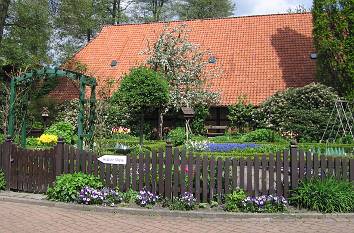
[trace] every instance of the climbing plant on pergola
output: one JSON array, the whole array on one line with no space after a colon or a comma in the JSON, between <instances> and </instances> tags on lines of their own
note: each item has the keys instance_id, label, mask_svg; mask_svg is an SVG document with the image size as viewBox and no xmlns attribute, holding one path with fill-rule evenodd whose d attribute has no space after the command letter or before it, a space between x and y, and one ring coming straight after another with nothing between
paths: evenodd
<instances>
[{"instance_id":1,"label":"climbing plant on pergola","mask_svg":"<svg viewBox=\"0 0 354 233\"><path fill-rule=\"evenodd\" d=\"M27 85L35 81L47 78L67 78L75 81L79 81L80 88L79 97L79 105L78 128L78 147L81 151L83 148L83 142L86 137L89 145L92 147L93 143L93 137L95 117L96 98L95 91L97 83L95 79L80 73L68 70L55 68L43 68L41 69L36 69L29 72L24 73L19 76L11 78L10 91L10 104L8 124L8 130L9 136L14 137L15 113L16 86ZM24 148L26 145L26 117L24 117L21 126L21 143ZM87 101L90 105L90 109L87 130L84 129L84 114L85 110L84 108ZM85 91L86 87L90 87L91 89L90 100L85 99ZM27 110L29 97L27 92L23 98L25 104L24 108L26 112Z\"/></svg>"}]
</instances>

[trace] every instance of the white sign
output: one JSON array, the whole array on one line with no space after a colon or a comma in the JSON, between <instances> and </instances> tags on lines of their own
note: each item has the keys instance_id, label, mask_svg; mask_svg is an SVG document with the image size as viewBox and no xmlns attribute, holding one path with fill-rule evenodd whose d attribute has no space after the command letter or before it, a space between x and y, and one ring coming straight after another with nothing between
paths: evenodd
<instances>
[{"instance_id":1,"label":"white sign","mask_svg":"<svg viewBox=\"0 0 354 233\"><path fill-rule=\"evenodd\" d=\"M103 156L98 158L98 160L102 162L102 163L109 164L124 164L124 166L127 162L127 158L126 156L110 155L103 155Z\"/></svg>"}]
</instances>

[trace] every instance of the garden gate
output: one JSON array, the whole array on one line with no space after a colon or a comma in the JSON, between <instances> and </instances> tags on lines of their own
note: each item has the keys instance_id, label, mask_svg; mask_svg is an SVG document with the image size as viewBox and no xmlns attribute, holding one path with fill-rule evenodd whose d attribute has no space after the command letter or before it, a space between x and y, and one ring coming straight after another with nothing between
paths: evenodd
<instances>
[{"instance_id":1,"label":"garden gate","mask_svg":"<svg viewBox=\"0 0 354 233\"><path fill-rule=\"evenodd\" d=\"M8 187L8 189L19 191L39 193L46 192L48 186L54 182L55 178L55 155L56 149L33 151L35 150L28 150L21 148L9 141L3 144L0 144L0 168L4 171Z\"/></svg>"}]
</instances>

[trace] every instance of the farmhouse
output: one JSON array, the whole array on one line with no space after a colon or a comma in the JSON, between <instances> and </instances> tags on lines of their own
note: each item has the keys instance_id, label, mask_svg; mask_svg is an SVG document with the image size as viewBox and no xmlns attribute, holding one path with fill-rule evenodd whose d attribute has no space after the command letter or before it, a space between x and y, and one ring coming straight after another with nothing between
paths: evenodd
<instances>
[{"instance_id":1,"label":"farmhouse","mask_svg":"<svg viewBox=\"0 0 354 233\"><path fill-rule=\"evenodd\" d=\"M212 89L221 93L221 100L219 104L211 109L211 116L207 124L220 125L226 125L226 118L227 106L235 103L240 96L246 96L249 101L256 105L261 103L276 92L291 87L301 87L315 81L315 53L312 35L312 15L308 12L298 14L281 14L213 19L151 23L139 24L113 25L103 27L102 31L89 43L75 55L74 59L87 66L87 74L96 78L99 84L98 89L102 81L110 79L120 80L122 76L132 68L144 63L148 56L141 53L155 42L165 25L175 26L182 23L186 23L190 31L190 41L199 45L202 49L211 51L210 64L218 66L222 71L222 76L211 81ZM67 99L78 98L78 88L68 81L63 80L51 94L58 99Z\"/></svg>"}]
</instances>

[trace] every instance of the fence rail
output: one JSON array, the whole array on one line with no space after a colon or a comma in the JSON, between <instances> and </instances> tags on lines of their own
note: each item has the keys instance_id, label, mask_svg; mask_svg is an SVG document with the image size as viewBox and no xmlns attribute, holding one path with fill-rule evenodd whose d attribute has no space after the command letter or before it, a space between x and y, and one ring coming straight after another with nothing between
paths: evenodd
<instances>
[{"instance_id":1,"label":"fence rail","mask_svg":"<svg viewBox=\"0 0 354 233\"><path fill-rule=\"evenodd\" d=\"M60 141L54 149L42 151L34 151L17 148L10 140L0 146L0 167L4 170L9 184L8 188L21 191L34 192L45 192L48 186L52 184L57 175L70 173L81 172L98 176L106 186L124 191L131 189L138 191L145 187L148 190L168 198L175 197L186 191L193 192L198 202L206 202L210 200L216 200L221 201L225 195L237 188L242 188L250 195L277 194L275 195L289 196L289 190L296 188L301 180L316 177L323 179L329 176L354 181L354 158L331 157L321 156L300 150L294 144L287 150L273 154L242 158L217 158L205 156L197 156L168 144L164 150L128 155L126 165L103 164L94 153L78 150Z\"/></svg>"}]
</instances>

